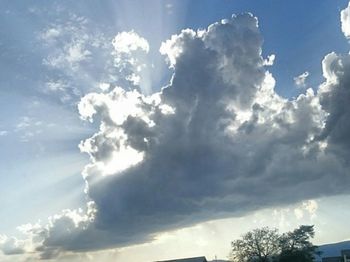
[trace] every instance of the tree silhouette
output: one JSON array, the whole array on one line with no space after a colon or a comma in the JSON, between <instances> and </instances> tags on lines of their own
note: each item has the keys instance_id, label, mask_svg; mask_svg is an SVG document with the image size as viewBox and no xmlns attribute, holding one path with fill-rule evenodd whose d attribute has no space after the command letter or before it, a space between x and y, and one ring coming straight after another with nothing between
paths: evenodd
<instances>
[{"instance_id":1,"label":"tree silhouette","mask_svg":"<svg viewBox=\"0 0 350 262\"><path fill-rule=\"evenodd\" d=\"M281 235L279 234L277 229L271 229L267 227L250 231L245 234L239 239L231 242L231 251L230 256L231 261L236 262L309 262L314 261L316 254L320 255L317 251L317 247L312 244L310 240L314 237L314 226L302 225L300 227L290 232L285 233Z\"/></svg>"},{"instance_id":2,"label":"tree silhouette","mask_svg":"<svg viewBox=\"0 0 350 262\"><path fill-rule=\"evenodd\" d=\"M291 232L286 233L282 235L280 240L281 246L282 251L281 252L279 262L310 262L315 260L315 254L317 254L317 246L315 246L311 243L310 239L314 237L314 226L303 225Z\"/></svg>"},{"instance_id":3,"label":"tree silhouette","mask_svg":"<svg viewBox=\"0 0 350 262\"><path fill-rule=\"evenodd\" d=\"M261 262L267 262L269 261L279 254L280 250L279 241L279 235L277 229L271 229L266 227L259 229L255 229L249 232L242 236L242 239L236 240L231 243L232 250L230 256L231 260L235 262L248 262L252 261Z\"/></svg>"}]
</instances>

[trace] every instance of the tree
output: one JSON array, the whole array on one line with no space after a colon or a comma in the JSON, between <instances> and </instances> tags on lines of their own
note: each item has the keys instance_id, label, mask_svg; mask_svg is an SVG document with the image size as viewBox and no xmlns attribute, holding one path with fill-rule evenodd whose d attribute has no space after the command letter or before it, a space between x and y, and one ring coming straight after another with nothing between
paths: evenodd
<instances>
[{"instance_id":1,"label":"tree","mask_svg":"<svg viewBox=\"0 0 350 262\"><path fill-rule=\"evenodd\" d=\"M279 261L282 262L309 262L314 261L316 253L318 254L317 250L317 246L314 246L309 240L314 237L314 226L303 225L298 228L290 232L283 234L280 239L281 253Z\"/></svg>"},{"instance_id":2,"label":"tree","mask_svg":"<svg viewBox=\"0 0 350 262\"><path fill-rule=\"evenodd\" d=\"M231 243L232 250L230 256L231 260L235 262L265 262L272 261L280 252L280 237L278 233L277 229L271 229L266 227L259 229L255 229L249 232L242 236L242 239L236 240Z\"/></svg>"},{"instance_id":3,"label":"tree","mask_svg":"<svg viewBox=\"0 0 350 262\"><path fill-rule=\"evenodd\" d=\"M281 235L278 233L277 229L271 229L267 227L250 231L245 234L239 239L231 242L231 247L232 247L230 255L231 261L236 262L270 262L274 261L279 262L309 262L314 261L316 254L320 255L317 251L317 247L312 244L310 240L314 237L314 226L303 225L298 228L290 232L285 233Z\"/></svg>"}]
</instances>

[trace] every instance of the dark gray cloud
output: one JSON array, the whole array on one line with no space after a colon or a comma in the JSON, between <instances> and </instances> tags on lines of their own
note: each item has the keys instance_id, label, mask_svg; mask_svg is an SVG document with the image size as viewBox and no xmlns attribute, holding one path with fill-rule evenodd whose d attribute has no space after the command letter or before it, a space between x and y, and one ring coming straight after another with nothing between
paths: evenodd
<instances>
[{"instance_id":1,"label":"dark gray cloud","mask_svg":"<svg viewBox=\"0 0 350 262\"><path fill-rule=\"evenodd\" d=\"M326 120L321 139L327 138L328 147L330 151L336 150L344 156L344 161L349 163L348 156L350 145L350 138L349 134L350 128L350 108L349 104L350 98L350 55L339 55L332 53L327 55L323 61L324 74L326 81L321 87L319 91L320 101L322 106L329 114Z\"/></svg>"},{"instance_id":2,"label":"dark gray cloud","mask_svg":"<svg viewBox=\"0 0 350 262\"><path fill-rule=\"evenodd\" d=\"M87 187L87 194L92 201L87 214L67 212L53 218L48 226L41 231L41 238L37 249L43 258L54 256L60 251L81 251L123 246L149 240L158 232L189 225L210 219L242 215L250 211L270 206L287 204L310 198L349 192L350 177L348 163L334 147L339 147L343 155L349 153L349 83L348 77L350 56L328 55L323 62L326 81L316 94L310 89L295 99L285 100L274 92L274 79L264 66L265 62L261 54L262 38L258 29L257 19L248 13L210 25L207 30L196 32L188 29L173 37L162 45L161 52L167 56L174 73L170 83L159 92L147 97L136 91L126 91L119 87L104 93L90 93L81 100L79 110L83 118L101 122L99 131L80 145L81 150L90 154L91 162L83 172Z\"/></svg>"}]
</instances>

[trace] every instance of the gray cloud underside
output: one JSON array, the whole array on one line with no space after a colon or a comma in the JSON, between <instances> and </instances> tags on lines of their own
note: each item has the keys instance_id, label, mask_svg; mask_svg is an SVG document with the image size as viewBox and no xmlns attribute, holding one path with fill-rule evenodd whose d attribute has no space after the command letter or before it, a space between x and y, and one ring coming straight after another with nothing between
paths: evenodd
<instances>
[{"instance_id":1,"label":"gray cloud underside","mask_svg":"<svg viewBox=\"0 0 350 262\"><path fill-rule=\"evenodd\" d=\"M240 215L265 207L288 204L303 200L322 196L349 193L350 177L349 171L350 127L350 55L329 54L323 61L325 81L315 94L311 89L294 100L287 100L274 93L274 80L264 67L264 60L261 54L262 38L259 31L256 18L246 13L212 25L204 32L185 30L165 43L161 51L167 55L174 71L170 84L151 97L117 88L106 93L92 93L81 99L80 110L82 117L101 121L100 131L80 145L82 150L90 154L91 164L86 167L84 173L89 198L95 202L97 211L92 222L82 224L63 234L53 224L47 231L40 249L43 258L52 256L61 250L81 251L123 246L150 240L155 233L212 219ZM126 169L104 176L103 164L107 164L123 148L131 148L143 154L142 160ZM131 103L134 110L122 113L112 106L119 103ZM173 109L166 113L164 108ZM62 221L61 226L70 223ZM122 115L116 120L118 114Z\"/></svg>"}]
</instances>

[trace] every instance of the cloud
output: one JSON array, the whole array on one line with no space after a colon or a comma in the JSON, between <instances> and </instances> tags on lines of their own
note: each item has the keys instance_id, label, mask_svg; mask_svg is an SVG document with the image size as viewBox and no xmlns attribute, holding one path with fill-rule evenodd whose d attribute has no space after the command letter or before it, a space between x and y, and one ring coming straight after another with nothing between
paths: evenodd
<instances>
[{"instance_id":1,"label":"cloud","mask_svg":"<svg viewBox=\"0 0 350 262\"><path fill-rule=\"evenodd\" d=\"M65 251L74 250L78 247L84 246L85 240L80 239L85 230L91 233L86 240L89 241L93 235L98 235L98 232L94 233L87 229L95 219L96 208L93 202L88 202L85 209L69 210L71 209L62 210L60 214L54 215L48 218L48 223L43 225L40 221L35 224L27 224L17 227L23 238L19 239L13 237L9 237L5 235L0 235L0 250L6 255L29 254L33 254L30 258L36 261L40 259L48 259L59 256L61 255L61 251Z\"/></svg>"},{"instance_id":2,"label":"cloud","mask_svg":"<svg viewBox=\"0 0 350 262\"><path fill-rule=\"evenodd\" d=\"M298 208L295 208L294 211L294 213L297 219L299 220L303 218L304 217L304 213L302 209Z\"/></svg>"},{"instance_id":3,"label":"cloud","mask_svg":"<svg viewBox=\"0 0 350 262\"><path fill-rule=\"evenodd\" d=\"M309 72L307 71L305 72L300 75L296 77L294 77L294 81L296 86L299 87L306 87L306 79L308 78L309 74Z\"/></svg>"},{"instance_id":4,"label":"cloud","mask_svg":"<svg viewBox=\"0 0 350 262\"><path fill-rule=\"evenodd\" d=\"M149 52L149 45L146 39L145 39L141 37L137 34L135 32L131 31L132 32L124 32L117 34L113 41L113 45L117 53L125 53L129 54L133 52L134 51L141 50L147 53Z\"/></svg>"},{"instance_id":5,"label":"cloud","mask_svg":"<svg viewBox=\"0 0 350 262\"><path fill-rule=\"evenodd\" d=\"M21 143L22 142L28 142L36 136L40 135L43 131L43 129L49 127L46 125L41 121L39 121L31 117L27 116L22 116L16 125L14 131L19 134Z\"/></svg>"},{"instance_id":6,"label":"cloud","mask_svg":"<svg viewBox=\"0 0 350 262\"><path fill-rule=\"evenodd\" d=\"M82 98L79 104L79 112L82 119L101 124L98 131L80 144L80 150L90 155L90 162L83 171L87 195L91 202L85 212L69 211L53 217L40 233L42 240L36 250L45 258L59 255L61 251L84 251L119 247L152 240L157 233L217 218L243 215L248 212L268 207L281 206L319 197L349 192L350 106L349 78L350 55L328 54L323 61L323 71L325 81L316 92L310 88L293 100L284 99L274 91L275 80L265 67L266 63L261 55L262 41L257 19L250 14L242 14L210 25L206 30L196 31L187 28L161 45L160 52L166 56L173 73L170 83L159 91L150 95L118 86L107 88L101 93L93 92ZM144 40L131 32L115 40L116 50L128 54L134 50L148 51ZM314 213L318 206L313 202L308 202L295 213L300 218L305 211ZM127 42L130 36L136 44Z\"/></svg>"},{"instance_id":7,"label":"cloud","mask_svg":"<svg viewBox=\"0 0 350 262\"><path fill-rule=\"evenodd\" d=\"M85 42L81 40L76 40L78 41L73 41L68 43L64 45L63 50L54 54L50 55L44 59L43 63L48 66L54 68L67 70L67 68L75 72L77 72L82 62L89 60L91 57L91 51L87 50Z\"/></svg>"},{"instance_id":8,"label":"cloud","mask_svg":"<svg viewBox=\"0 0 350 262\"><path fill-rule=\"evenodd\" d=\"M168 3L166 4L165 5L165 9L169 15L173 14L174 5L172 3Z\"/></svg>"},{"instance_id":9,"label":"cloud","mask_svg":"<svg viewBox=\"0 0 350 262\"><path fill-rule=\"evenodd\" d=\"M303 206L306 211L308 211L309 214L313 217L317 216L316 215L316 213L318 209L318 204L316 200L309 200L305 202L303 202Z\"/></svg>"},{"instance_id":10,"label":"cloud","mask_svg":"<svg viewBox=\"0 0 350 262\"><path fill-rule=\"evenodd\" d=\"M38 39L42 41L47 47L52 49L48 56L43 61L44 64L52 68L56 69L77 71L81 65L81 63L91 58L91 53L90 49L92 45L92 35L88 34L87 27L88 22L85 18L72 15L66 24L56 24L44 30L38 34Z\"/></svg>"},{"instance_id":11,"label":"cloud","mask_svg":"<svg viewBox=\"0 0 350 262\"><path fill-rule=\"evenodd\" d=\"M86 231L89 226L94 220L96 211L93 203L89 201L85 212L81 209L75 210L64 210L58 215L49 218L49 223L44 227L40 228L41 243L36 247L36 251L40 251L40 259L48 259L59 255L61 250L70 250L75 247L82 246L84 241L88 240L92 236L91 234L87 240L81 239L83 233L82 232ZM80 241L77 244L76 241Z\"/></svg>"},{"instance_id":12,"label":"cloud","mask_svg":"<svg viewBox=\"0 0 350 262\"><path fill-rule=\"evenodd\" d=\"M126 86L131 84L132 88L139 88L143 93L150 94L151 90L150 82L148 82L149 78L149 69L147 63L147 55L149 51L149 45L146 39L141 37L133 31L128 32L123 32L116 35L112 42L114 49L112 53L114 57L114 64L119 72L119 78L127 80Z\"/></svg>"},{"instance_id":13,"label":"cloud","mask_svg":"<svg viewBox=\"0 0 350 262\"><path fill-rule=\"evenodd\" d=\"M52 41L56 39L56 38L62 34L61 29L62 28L49 28L41 32L40 37L42 40L47 41Z\"/></svg>"},{"instance_id":14,"label":"cloud","mask_svg":"<svg viewBox=\"0 0 350 262\"><path fill-rule=\"evenodd\" d=\"M73 99L77 97L81 97L81 90L74 85L68 81L65 81L61 79L60 79L55 80L53 79L46 82L45 85L42 90L45 94L54 94L59 97L59 100L63 103L65 103L73 100Z\"/></svg>"},{"instance_id":15,"label":"cloud","mask_svg":"<svg viewBox=\"0 0 350 262\"><path fill-rule=\"evenodd\" d=\"M272 54L268 56L267 59L264 60L264 65L268 66L272 66L274 63L276 57L275 54Z\"/></svg>"},{"instance_id":16,"label":"cloud","mask_svg":"<svg viewBox=\"0 0 350 262\"><path fill-rule=\"evenodd\" d=\"M51 23L46 27L37 33L37 40L41 47L43 55L42 62L45 72L45 81L40 87L40 91L51 98L58 99L61 103L70 105L78 102L82 95L98 89L98 83L102 81L107 83L115 81L115 68L111 54L113 50L113 46L111 42L112 37L101 33L101 29L94 23L85 17L79 16L64 8L56 10L52 15L59 15L55 23ZM105 28L105 33L109 30Z\"/></svg>"},{"instance_id":17,"label":"cloud","mask_svg":"<svg viewBox=\"0 0 350 262\"><path fill-rule=\"evenodd\" d=\"M325 126L322 133L318 139L324 139L325 143L327 143L327 150L336 154L337 156L342 158L345 163L349 162L345 159L349 156L350 140L349 134L350 126L350 109L349 105L350 93L350 55L338 55L334 53L331 53L326 56L322 62L322 65L324 69L324 75L326 79L326 82L322 84L319 90L320 103L324 109L328 112L328 116L325 122Z\"/></svg>"},{"instance_id":18,"label":"cloud","mask_svg":"<svg viewBox=\"0 0 350 262\"><path fill-rule=\"evenodd\" d=\"M349 4L346 8L341 11L341 27L342 31L347 39L350 39L350 2Z\"/></svg>"},{"instance_id":19,"label":"cloud","mask_svg":"<svg viewBox=\"0 0 350 262\"><path fill-rule=\"evenodd\" d=\"M3 136L7 136L8 135L8 131L4 130L0 130L0 137Z\"/></svg>"},{"instance_id":20,"label":"cloud","mask_svg":"<svg viewBox=\"0 0 350 262\"><path fill-rule=\"evenodd\" d=\"M17 239L13 237L9 238L6 236L1 236L0 234L0 247L4 254L7 255L12 255L21 254L25 253L24 244L24 242Z\"/></svg>"},{"instance_id":21,"label":"cloud","mask_svg":"<svg viewBox=\"0 0 350 262\"><path fill-rule=\"evenodd\" d=\"M309 215L311 219L313 219L317 216L316 215L318 208L318 204L316 200L308 200L308 201L301 202L303 203L298 207L294 208L294 213L297 219L300 220L305 217L304 216L305 212Z\"/></svg>"},{"instance_id":22,"label":"cloud","mask_svg":"<svg viewBox=\"0 0 350 262\"><path fill-rule=\"evenodd\" d=\"M47 53L43 59L43 64L48 70L47 76L48 80L42 85L42 92L48 95L54 95L64 104L72 103L77 104L82 95L99 89L101 83L108 85L118 85L129 90L137 89L146 94L152 93L151 80L151 68L148 62L149 45L146 39L141 37L133 31L119 33L115 36L102 34L101 29L94 23L88 19L74 14L67 10L68 16L65 22L52 24L38 33L38 39L43 47L43 51ZM103 32L109 32L105 27Z\"/></svg>"},{"instance_id":23,"label":"cloud","mask_svg":"<svg viewBox=\"0 0 350 262\"><path fill-rule=\"evenodd\" d=\"M40 245L43 238L42 234L42 230L41 226L37 223L38 224L27 224L17 227L18 232L20 232L22 237L21 239L14 237L9 237L5 235L0 235L0 250L2 250L3 254L8 255L21 255L35 253L35 249Z\"/></svg>"}]
</instances>

